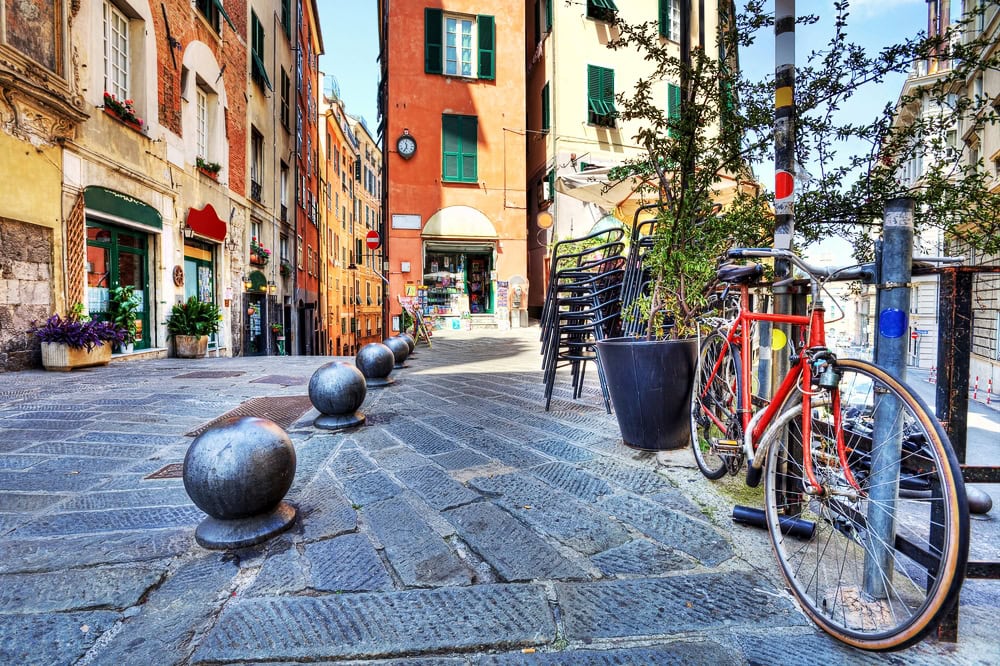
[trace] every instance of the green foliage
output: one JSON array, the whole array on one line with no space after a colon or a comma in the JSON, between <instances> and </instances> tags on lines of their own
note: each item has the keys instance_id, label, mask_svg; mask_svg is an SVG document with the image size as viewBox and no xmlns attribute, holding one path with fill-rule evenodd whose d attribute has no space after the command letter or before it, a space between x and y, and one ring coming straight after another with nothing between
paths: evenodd
<instances>
[{"instance_id":1,"label":"green foliage","mask_svg":"<svg viewBox=\"0 0 1000 666\"><path fill-rule=\"evenodd\" d=\"M123 345L134 344L138 332L137 325L140 303L139 297L135 294L134 285L119 285L110 289L110 306L108 316L111 323L123 332Z\"/></svg>"},{"instance_id":2,"label":"green foliage","mask_svg":"<svg viewBox=\"0 0 1000 666\"><path fill-rule=\"evenodd\" d=\"M218 332L221 315L221 311L214 303L200 301L196 296L192 296L185 302L174 305L166 323L169 338L179 335L192 336L210 335Z\"/></svg>"},{"instance_id":3,"label":"green foliage","mask_svg":"<svg viewBox=\"0 0 1000 666\"><path fill-rule=\"evenodd\" d=\"M652 73L638 80L633 91L618 95L619 119L638 125L633 140L645 148L645 154L612 171L611 178L616 182L630 179L655 195L658 205L652 246L645 254L645 264L652 278L648 294L637 303L632 315L645 319L647 337L685 337L692 335L716 283L716 267L729 247L769 244L768 202L755 186L741 141L744 129L740 118L732 112L731 88L719 84L730 79L732 67L695 48L689 62L684 62L673 48L662 44L655 21L633 25L618 20L619 38L609 45L615 49L637 49L653 67ZM678 111L670 115L659 100L664 81L680 81L682 101ZM720 39L732 39L731 33L720 33Z\"/></svg>"}]
</instances>

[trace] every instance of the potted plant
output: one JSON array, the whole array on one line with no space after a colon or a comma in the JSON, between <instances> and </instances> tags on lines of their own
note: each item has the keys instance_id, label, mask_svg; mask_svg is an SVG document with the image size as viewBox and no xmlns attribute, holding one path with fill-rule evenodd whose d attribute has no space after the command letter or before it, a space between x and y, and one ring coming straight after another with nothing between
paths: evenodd
<instances>
[{"instance_id":1,"label":"potted plant","mask_svg":"<svg viewBox=\"0 0 1000 666\"><path fill-rule=\"evenodd\" d=\"M123 100L119 100L112 94L107 91L103 92L105 112L120 120L126 124L141 132L143 129L144 122L136 113L133 100L129 99Z\"/></svg>"},{"instance_id":2,"label":"potted plant","mask_svg":"<svg viewBox=\"0 0 1000 666\"><path fill-rule=\"evenodd\" d=\"M252 237L250 244L250 263L259 266L266 266L269 261L271 251L259 243L257 237Z\"/></svg>"},{"instance_id":3,"label":"potted plant","mask_svg":"<svg viewBox=\"0 0 1000 666\"><path fill-rule=\"evenodd\" d=\"M139 310L141 302L132 285L121 285L111 288L108 296L110 296L109 321L124 334L120 344L116 345L118 351L131 352L138 335L138 322Z\"/></svg>"},{"instance_id":4,"label":"potted plant","mask_svg":"<svg viewBox=\"0 0 1000 666\"><path fill-rule=\"evenodd\" d=\"M292 272L292 266L290 262L286 259L282 259L280 265L279 270L280 274L283 278L287 278L291 276Z\"/></svg>"},{"instance_id":5,"label":"potted plant","mask_svg":"<svg viewBox=\"0 0 1000 666\"><path fill-rule=\"evenodd\" d=\"M69 371L75 368L104 365L110 363L112 344L121 343L124 338L124 333L110 322L94 321L82 314L82 304L76 304L64 319L56 312L40 326L36 322L32 322L30 332L40 341L43 366L48 370Z\"/></svg>"},{"instance_id":6,"label":"potted plant","mask_svg":"<svg viewBox=\"0 0 1000 666\"><path fill-rule=\"evenodd\" d=\"M174 305L166 323L169 338L174 340L176 356L183 358L200 358L206 355L209 336L218 331L222 312L214 303L200 300L195 296L190 296L186 302Z\"/></svg>"},{"instance_id":7,"label":"potted plant","mask_svg":"<svg viewBox=\"0 0 1000 666\"><path fill-rule=\"evenodd\" d=\"M716 283L716 266L729 247L743 244L755 246L766 242L766 203L752 184L752 174L743 159L739 123L726 96L727 66L696 48L687 60L659 47L655 24L630 25L618 20L621 37L610 44L611 48L640 48L655 66L651 75L639 79L632 95L618 94L618 119L637 124L634 142L644 147L646 153L611 171L612 184L629 180L655 200L656 215L651 242L642 259L649 285L643 295L623 308L625 317L642 324L640 335L597 341L597 351L625 444L639 449L658 450L684 447L690 443L689 405L697 354L697 322ZM663 80L680 82L680 100L666 112L650 92L661 88Z\"/></svg>"},{"instance_id":8,"label":"potted plant","mask_svg":"<svg viewBox=\"0 0 1000 666\"><path fill-rule=\"evenodd\" d=\"M196 168L201 172L214 180L218 180L218 175L221 169L221 164L206 160L199 155L196 159Z\"/></svg>"}]
</instances>

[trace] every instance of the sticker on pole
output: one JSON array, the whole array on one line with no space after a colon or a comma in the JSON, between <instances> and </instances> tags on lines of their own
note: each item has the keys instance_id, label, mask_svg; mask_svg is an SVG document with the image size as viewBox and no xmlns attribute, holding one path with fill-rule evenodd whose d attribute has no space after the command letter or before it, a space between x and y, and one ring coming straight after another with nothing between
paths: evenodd
<instances>
[{"instance_id":1,"label":"sticker on pole","mask_svg":"<svg viewBox=\"0 0 1000 666\"><path fill-rule=\"evenodd\" d=\"M366 240L366 247L371 250L375 250L379 248L381 244L381 240L378 231L374 230L367 231Z\"/></svg>"},{"instance_id":2,"label":"sticker on pole","mask_svg":"<svg viewBox=\"0 0 1000 666\"><path fill-rule=\"evenodd\" d=\"M881 311L879 315L879 332L883 337L893 339L902 337L907 329L907 315L904 311L894 308L886 308Z\"/></svg>"},{"instance_id":3,"label":"sticker on pole","mask_svg":"<svg viewBox=\"0 0 1000 666\"><path fill-rule=\"evenodd\" d=\"M782 200L791 197L794 191L794 177L789 171L777 171L775 174L775 200Z\"/></svg>"}]
</instances>

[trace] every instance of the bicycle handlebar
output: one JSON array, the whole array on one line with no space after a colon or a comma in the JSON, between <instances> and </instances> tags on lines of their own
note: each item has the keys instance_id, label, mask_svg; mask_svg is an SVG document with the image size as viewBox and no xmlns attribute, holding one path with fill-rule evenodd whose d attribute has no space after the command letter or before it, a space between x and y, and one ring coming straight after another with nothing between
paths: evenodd
<instances>
[{"instance_id":1,"label":"bicycle handlebar","mask_svg":"<svg viewBox=\"0 0 1000 666\"><path fill-rule=\"evenodd\" d=\"M793 252L789 250L769 248L734 248L727 251L727 257L732 259L751 258L771 258L787 260L814 278L835 278L846 280L864 279L869 280L873 279L875 273L874 264L870 263L843 267L819 267L806 262Z\"/></svg>"}]
</instances>

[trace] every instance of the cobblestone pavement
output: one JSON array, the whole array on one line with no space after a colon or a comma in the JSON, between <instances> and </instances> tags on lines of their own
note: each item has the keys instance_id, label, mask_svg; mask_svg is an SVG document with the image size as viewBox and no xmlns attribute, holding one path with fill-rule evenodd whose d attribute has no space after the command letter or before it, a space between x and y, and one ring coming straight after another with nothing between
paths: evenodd
<instances>
[{"instance_id":1,"label":"cobblestone pavement","mask_svg":"<svg viewBox=\"0 0 1000 666\"><path fill-rule=\"evenodd\" d=\"M182 461L195 429L252 398L305 395L309 375L329 358L286 357L125 362L66 374L38 372L0 374L0 664L180 664L336 662L354 664L458 666L661 664L998 663L995 588L975 587L963 596L959 645L931 641L894 655L872 655L845 648L816 630L782 589L764 532L731 525L728 515L741 490L701 479L686 450L656 456L624 449L593 385L575 402L562 375L549 413L542 408L537 329L436 335L433 350L421 345L393 386L368 392L366 425L341 434L316 429L312 409L288 426L299 460L288 500L300 509L293 529L261 546L222 553L197 547L193 531L204 515L188 501L180 478L149 478L152 473Z\"/></svg>"}]
</instances>

